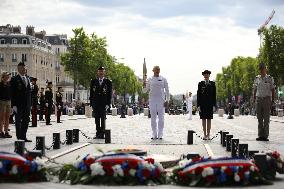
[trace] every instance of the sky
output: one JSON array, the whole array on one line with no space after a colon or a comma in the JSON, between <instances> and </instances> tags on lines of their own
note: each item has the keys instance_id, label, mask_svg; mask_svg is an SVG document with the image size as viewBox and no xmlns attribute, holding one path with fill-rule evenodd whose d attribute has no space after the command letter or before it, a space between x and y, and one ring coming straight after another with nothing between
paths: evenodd
<instances>
[{"instance_id":1,"label":"sky","mask_svg":"<svg viewBox=\"0 0 284 189\"><path fill-rule=\"evenodd\" d=\"M146 58L148 77L152 75L152 67L159 64L162 74L168 81L171 94L180 94L189 91L196 94L198 82L203 80L202 71L207 69L212 72L210 80L214 80L217 73L221 73L223 67L228 66L233 58L239 56L257 56L260 44L260 39L256 31L268 17L274 8L276 12L269 24L284 25L284 0L0 0L0 25L12 24L21 26L24 33L26 25L33 25L36 31L44 30L49 34L66 34L72 38L72 29L82 26L89 35L94 32L101 37L106 37L108 45L108 52L120 61L133 69L136 75L142 77L143 59Z\"/></svg>"}]
</instances>

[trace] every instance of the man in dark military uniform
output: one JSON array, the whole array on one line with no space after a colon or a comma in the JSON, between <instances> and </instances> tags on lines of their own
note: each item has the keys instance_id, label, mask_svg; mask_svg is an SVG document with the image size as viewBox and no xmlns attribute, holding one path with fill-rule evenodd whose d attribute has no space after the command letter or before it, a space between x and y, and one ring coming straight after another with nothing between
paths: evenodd
<instances>
[{"instance_id":1,"label":"man in dark military uniform","mask_svg":"<svg viewBox=\"0 0 284 189\"><path fill-rule=\"evenodd\" d=\"M13 109L15 113L15 117L16 135L18 140L23 140L26 142L33 142L25 137L27 132L30 119L31 97L31 89L30 82L27 76L26 75L25 64L21 62L17 65L18 71L18 75L12 77L11 82L11 87L12 91L11 102Z\"/></svg>"},{"instance_id":2,"label":"man in dark military uniform","mask_svg":"<svg viewBox=\"0 0 284 189\"><path fill-rule=\"evenodd\" d=\"M45 94L45 98L46 114L46 125L53 125L50 122L50 118L52 111L53 99L52 86L52 82L48 82L47 89L46 87Z\"/></svg>"},{"instance_id":3,"label":"man in dark military uniform","mask_svg":"<svg viewBox=\"0 0 284 189\"><path fill-rule=\"evenodd\" d=\"M112 94L112 83L109 79L105 78L105 71L104 67L99 67L97 71L98 78L94 79L91 80L90 91L90 105L92 106L94 113L95 120L96 126L96 138L102 139L104 138L105 126L106 110L110 107Z\"/></svg>"},{"instance_id":4,"label":"man in dark military uniform","mask_svg":"<svg viewBox=\"0 0 284 189\"><path fill-rule=\"evenodd\" d=\"M62 100L63 96L62 91L62 87L58 87L58 91L56 93L56 99L57 115L57 123L62 123L60 120L60 118L63 106L63 102Z\"/></svg>"},{"instance_id":5,"label":"man in dark military uniform","mask_svg":"<svg viewBox=\"0 0 284 189\"><path fill-rule=\"evenodd\" d=\"M32 111L31 109L32 117L32 126L30 127L37 127L37 113L38 97L38 92L39 90L37 84L36 85L37 78L32 78L31 86L31 90L32 106Z\"/></svg>"},{"instance_id":6,"label":"man in dark military uniform","mask_svg":"<svg viewBox=\"0 0 284 189\"><path fill-rule=\"evenodd\" d=\"M42 121L44 120L43 117L45 109L45 101L44 88L41 88L40 95L39 94L40 98L39 100L40 104L40 109L39 116L39 120Z\"/></svg>"},{"instance_id":7,"label":"man in dark military uniform","mask_svg":"<svg viewBox=\"0 0 284 189\"><path fill-rule=\"evenodd\" d=\"M202 123L204 134L204 140L206 140L210 139L211 119L213 119L213 109L216 108L216 89L215 82L209 80L210 74L212 73L208 70L206 70L201 74L204 76L204 80L200 82L199 82L198 86L197 97L197 106L199 111L200 117L201 120L202 118ZM206 123L207 120L207 125Z\"/></svg>"}]
</instances>

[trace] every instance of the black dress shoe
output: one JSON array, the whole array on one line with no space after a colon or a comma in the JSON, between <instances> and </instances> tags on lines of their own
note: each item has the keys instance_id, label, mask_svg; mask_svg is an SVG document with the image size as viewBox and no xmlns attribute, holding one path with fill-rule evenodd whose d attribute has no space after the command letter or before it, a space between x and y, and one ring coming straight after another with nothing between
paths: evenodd
<instances>
[{"instance_id":1,"label":"black dress shoe","mask_svg":"<svg viewBox=\"0 0 284 189\"><path fill-rule=\"evenodd\" d=\"M49 124L45 124L48 125L53 125L51 123L47 123Z\"/></svg>"},{"instance_id":2,"label":"black dress shoe","mask_svg":"<svg viewBox=\"0 0 284 189\"><path fill-rule=\"evenodd\" d=\"M256 137L256 141L262 141L262 137L258 137L257 139Z\"/></svg>"},{"instance_id":3,"label":"black dress shoe","mask_svg":"<svg viewBox=\"0 0 284 189\"><path fill-rule=\"evenodd\" d=\"M158 138L152 137L151 140L156 140Z\"/></svg>"},{"instance_id":4,"label":"black dress shoe","mask_svg":"<svg viewBox=\"0 0 284 189\"><path fill-rule=\"evenodd\" d=\"M162 140L164 138L160 137L159 140Z\"/></svg>"},{"instance_id":5,"label":"black dress shoe","mask_svg":"<svg viewBox=\"0 0 284 189\"><path fill-rule=\"evenodd\" d=\"M267 138L262 138L262 141L269 141L269 139Z\"/></svg>"},{"instance_id":6,"label":"black dress shoe","mask_svg":"<svg viewBox=\"0 0 284 189\"><path fill-rule=\"evenodd\" d=\"M58 122L56 123L63 123L60 121Z\"/></svg>"},{"instance_id":7,"label":"black dress shoe","mask_svg":"<svg viewBox=\"0 0 284 189\"><path fill-rule=\"evenodd\" d=\"M26 139L25 138L25 142L32 142L32 140Z\"/></svg>"}]
</instances>

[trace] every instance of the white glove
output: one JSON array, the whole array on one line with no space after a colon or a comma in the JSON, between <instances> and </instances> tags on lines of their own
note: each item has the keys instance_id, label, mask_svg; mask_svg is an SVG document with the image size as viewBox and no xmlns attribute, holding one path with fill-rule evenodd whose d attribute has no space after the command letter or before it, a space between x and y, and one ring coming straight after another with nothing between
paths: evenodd
<instances>
[{"instance_id":1,"label":"white glove","mask_svg":"<svg viewBox=\"0 0 284 189\"><path fill-rule=\"evenodd\" d=\"M48 107L48 103L44 104L47 106L45 107Z\"/></svg>"},{"instance_id":2,"label":"white glove","mask_svg":"<svg viewBox=\"0 0 284 189\"><path fill-rule=\"evenodd\" d=\"M58 106L59 110L61 107L59 104Z\"/></svg>"},{"instance_id":3,"label":"white glove","mask_svg":"<svg viewBox=\"0 0 284 189\"><path fill-rule=\"evenodd\" d=\"M213 107L213 112L217 111L216 110L216 107L214 105Z\"/></svg>"},{"instance_id":4,"label":"white glove","mask_svg":"<svg viewBox=\"0 0 284 189\"><path fill-rule=\"evenodd\" d=\"M17 107L16 106L12 106L14 107L12 108L14 113L17 113Z\"/></svg>"},{"instance_id":5,"label":"white glove","mask_svg":"<svg viewBox=\"0 0 284 189\"><path fill-rule=\"evenodd\" d=\"M198 112L202 112L201 111L200 107L197 108Z\"/></svg>"},{"instance_id":6,"label":"white glove","mask_svg":"<svg viewBox=\"0 0 284 189\"><path fill-rule=\"evenodd\" d=\"M105 107L106 112L109 108L109 106L107 104Z\"/></svg>"}]
</instances>

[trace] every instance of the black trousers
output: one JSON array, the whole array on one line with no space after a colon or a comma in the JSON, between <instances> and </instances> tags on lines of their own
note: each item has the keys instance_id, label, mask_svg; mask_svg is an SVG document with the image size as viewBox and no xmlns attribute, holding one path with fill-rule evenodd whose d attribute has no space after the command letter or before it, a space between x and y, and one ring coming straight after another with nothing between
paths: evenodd
<instances>
[{"instance_id":1,"label":"black trousers","mask_svg":"<svg viewBox=\"0 0 284 189\"><path fill-rule=\"evenodd\" d=\"M26 139L26 135L30 119L30 108L28 107L22 108L24 107L17 107L17 113L15 115L15 122L16 132L16 136L18 140L24 140Z\"/></svg>"},{"instance_id":2,"label":"black trousers","mask_svg":"<svg viewBox=\"0 0 284 189\"><path fill-rule=\"evenodd\" d=\"M50 118L52 111L52 106L48 106L47 108L46 115L46 124L50 124Z\"/></svg>"},{"instance_id":3,"label":"black trousers","mask_svg":"<svg viewBox=\"0 0 284 189\"><path fill-rule=\"evenodd\" d=\"M96 137L101 138L105 137L104 136L105 129L105 125L106 113L104 108L99 108L101 109L94 109L94 113L96 128Z\"/></svg>"},{"instance_id":4,"label":"black trousers","mask_svg":"<svg viewBox=\"0 0 284 189\"><path fill-rule=\"evenodd\" d=\"M43 120L44 111L45 107L44 105L40 105L39 119L39 120Z\"/></svg>"}]
</instances>

